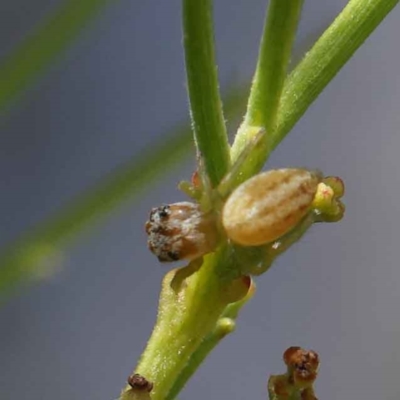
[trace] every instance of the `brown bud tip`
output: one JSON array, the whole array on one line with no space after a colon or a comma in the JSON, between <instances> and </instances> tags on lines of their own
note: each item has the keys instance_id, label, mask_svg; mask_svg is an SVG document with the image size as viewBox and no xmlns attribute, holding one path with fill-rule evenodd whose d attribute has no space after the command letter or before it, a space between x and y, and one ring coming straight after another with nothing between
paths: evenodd
<instances>
[{"instance_id":1,"label":"brown bud tip","mask_svg":"<svg viewBox=\"0 0 400 400\"><path fill-rule=\"evenodd\" d=\"M135 390L143 392L150 392L153 388L153 383L147 380L146 378L139 374L136 373L129 376L127 381L130 386Z\"/></svg>"},{"instance_id":2,"label":"brown bud tip","mask_svg":"<svg viewBox=\"0 0 400 400\"><path fill-rule=\"evenodd\" d=\"M313 351L307 351L299 347L289 347L285 352L283 356L284 361L288 368L288 372L292 376L295 386L302 387L307 387L311 385L317 377L317 373L319 365L319 357L317 353Z\"/></svg>"},{"instance_id":3,"label":"brown bud tip","mask_svg":"<svg viewBox=\"0 0 400 400\"><path fill-rule=\"evenodd\" d=\"M201 180L199 174L200 173L197 170L192 174L191 178L191 182L193 186L193 187L197 189L201 187Z\"/></svg>"},{"instance_id":4,"label":"brown bud tip","mask_svg":"<svg viewBox=\"0 0 400 400\"><path fill-rule=\"evenodd\" d=\"M293 357L295 357L298 352L301 351L301 348L296 346L291 346L293 347L290 347L284 352L283 357L284 362L287 366L291 366L291 365L293 362Z\"/></svg>"}]
</instances>

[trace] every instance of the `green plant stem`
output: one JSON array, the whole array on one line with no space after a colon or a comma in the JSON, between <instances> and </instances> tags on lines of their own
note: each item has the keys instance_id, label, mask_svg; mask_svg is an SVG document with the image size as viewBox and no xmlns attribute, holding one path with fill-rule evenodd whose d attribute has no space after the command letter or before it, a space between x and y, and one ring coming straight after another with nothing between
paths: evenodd
<instances>
[{"instance_id":1,"label":"green plant stem","mask_svg":"<svg viewBox=\"0 0 400 400\"><path fill-rule=\"evenodd\" d=\"M155 330L156 334L155 340L151 339L150 344L139 363L136 371L156 383L152 396L152 400L164 400L178 377L193 353L207 334L212 328L225 306L218 301L219 284L216 275L211 272L207 265L203 265L198 280L190 282L193 293L192 300L187 301L184 313L173 313L166 321L168 326Z\"/></svg>"},{"instance_id":2,"label":"green plant stem","mask_svg":"<svg viewBox=\"0 0 400 400\"><path fill-rule=\"evenodd\" d=\"M195 273L176 286L173 282L180 270L173 271L167 275L164 280L160 298L160 303L157 322L152 335L135 371L153 383L152 400L165 400L173 387L175 382L202 341L214 328L221 314L228 304L242 299L249 292L249 284L241 279L237 282L227 281L221 281L219 271L221 265L226 263L225 250L220 248L217 252L206 256L201 268ZM128 386L121 395L121 400L131 400L132 392Z\"/></svg>"},{"instance_id":3,"label":"green plant stem","mask_svg":"<svg viewBox=\"0 0 400 400\"><path fill-rule=\"evenodd\" d=\"M258 161L253 156L251 170L260 170L265 161L265 155L268 151L269 145L269 137L274 128L281 94L289 63L293 44L302 8L303 0L271 0L267 11L257 65L251 88L246 115L235 139L235 143L232 149L232 160L236 161L251 137L260 129L266 129L265 144L257 153ZM246 176L254 173L249 171Z\"/></svg>"},{"instance_id":4,"label":"green plant stem","mask_svg":"<svg viewBox=\"0 0 400 400\"><path fill-rule=\"evenodd\" d=\"M45 68L52 64L57 58L67 47L82 31L82 29L86 27L88 22L96 16L102 8L108 4L113 3L109 0L69 0L64 2L61 6L57 8L55 13L50 16L47 21L40 25L38 29L28 36L26 40L13 52L6 58L0 66L0 112L4 110L15 97L20 94L43 72Z\"/></svg>"},{"instance_id":5,"label":"green plant stem","mask_svg":"<svg viewBox=\"0 0 400 400\"><path fill-rule=\"evenodd\" d=\"M250 126L255 126L265 128L267 132L272 131L275 124L275 119L284 82L295 36L302 7L303 0L270 0L260 47L257 66L250 93L247 112L245 118L244 124Z\"/></svg>"},{"instance_id":6,"label":"green plant stem","mask_svg":"<svg viewBox=\"0 0 400 400\"><path fill-rule=\"evenodd\" d=\"M211 183L215 187L227 172L230 164L229 147L219 91L213 36L212 11L212 0L183 0L183 38L189 98L195 140L198 151L204 162L204 166Z\"/></svg>"},{"instance_id":7,"label":"green plant stem","mask_svg":"<svg viewBox=\"0 0 400 400\"><path fill-rule=\"evenodd\" d=\"M348 4L315 44L286 80L282 96L281 104L278 115L277 126L272 138L272 148L276 147L313 102L355 52L387 15L399 2L399 0L350 0Z\"/></svg>"},{"instance_id":8,"label":"green plant stem","mask_svg":"<svg viewBox=\"0 0 400 400\"><path fill-rule=\"evenodd\" d=\"M300 63L295 68L285 81L276 119L276 127L269 134L270 146L263 154L259 153L254 156L253 165L258 166L266 161L269 153L280 143L301 117L307 109L366 39L392 9L398 4L400 0L351 0L335 20L322 35ZM243 150L254 135L254 131L249 130L238 135L232 147L232 157L234 161Z\"/></svg>"},{"instance_id":9,"label":"green plant stem","mask_svg":"<svg viewBox=\"0 0 400 400\"><path fill-rule=\"evenodd\" d=\"M165 399L166 400L174 400L186 384L206 358L227 334L233 332L235 328L235 324L232 320L228 319L226 320L219 320L217 323L217 327L207 336L205 338L194 352L190 358L187 365L184 368L181 374L179 375L170 391Z\"/></svg>"},{"instance_id":10,"label":"green plant stem","mask_svg":"<svg viewBox=\"0 0 400 400\"><path fill-rule=\"evenodd\" d=\"M208 334L191 356L188 362L176 380L171 390L165 400L174 400L188 381L205 359L220 342L225 336L231 333L235 330L235 321L240 310L254 294L255 288L254 283L247 296L245 296L242 300L228 305L218 320L216 325L212 332Z\"/></svg>"}]
</instances>

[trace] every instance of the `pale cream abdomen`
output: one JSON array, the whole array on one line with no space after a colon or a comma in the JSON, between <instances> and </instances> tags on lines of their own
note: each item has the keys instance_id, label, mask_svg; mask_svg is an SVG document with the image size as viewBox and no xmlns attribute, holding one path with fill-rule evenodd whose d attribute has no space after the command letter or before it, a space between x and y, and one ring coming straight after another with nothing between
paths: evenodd
<instances>
[{"instance_id":1,"label":"pale cream abdomen","mask_svg":"<svg viewBox=\"0 0 400 400\"><path fill-rule=\"evenodd\" d=\"M224 206L222 216L222 223L227 235L232 241L245 246L255 246L274 241L289 231L306 215L309 210L321 178L318 173L302 169L278 169L261 173L241 184L229 197Z\"/></svg>"}]
</instances>

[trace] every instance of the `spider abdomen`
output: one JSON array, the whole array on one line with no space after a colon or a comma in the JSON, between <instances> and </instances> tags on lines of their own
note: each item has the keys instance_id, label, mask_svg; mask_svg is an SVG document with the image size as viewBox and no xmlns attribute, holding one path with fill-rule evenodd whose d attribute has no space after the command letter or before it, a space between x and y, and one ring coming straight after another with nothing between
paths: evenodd
<instances>
[{"instance_id":1,"label":"spider abdomen","mask_svg":"<svg viewBox=\"0 0 400 400\"><path fill-rule=\"evenodd\" d=\"M321 178L318 173L304 169L289 168L272 170L258 174L240 185L229 197L224 206L222 214L222 224L228 237L235 243L246 246L258 246L275 240L289 231L306 215L309 210Z\"/></svg>"}]
</instances>

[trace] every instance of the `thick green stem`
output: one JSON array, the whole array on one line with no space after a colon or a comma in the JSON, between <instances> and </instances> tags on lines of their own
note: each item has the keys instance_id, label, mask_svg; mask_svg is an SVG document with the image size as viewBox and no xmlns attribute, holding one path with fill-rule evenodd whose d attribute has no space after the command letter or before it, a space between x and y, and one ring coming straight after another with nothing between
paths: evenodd
<instances>
[{"instance_id":1,"label":"thick green stem","mask_svg":"<svg viewBox=\"0 0 400 400\"><path fill-rule=\"evenodd\" d=\"M152 400L165 400L183 370L202 341L214 328L222 312L228 304L242 299L248 293L250 281L248 279L228 280L221 281L221 277L219 272L221 265L226 263L224 249L218 251L206 257L200 269L188 277L181 279L180 274L183 270L172 271L164 279L157 322L152 335L135 371L153 383ZM131 400L132 393L128 385L121 395L121 400Z\"/></svg>"},{"instance_id":2,"label":"thick green stem","mask_svg":"<svg viewBox=\"0 0 400 400\"><path fill-rule=\"evenodd\" d=\"M324 33L286 80L278 113L277 126L272 133L272 149L277 146L318 96L362 44L393 8L398 4L400 0L351 0L331 25Z\"/></svg>"},{"instance_id":3,"label":"thick green stem","mask_svg":"<svg viewBox=\"0 0 400 400\"><path fill-rule=\"evenodd\" d=\"M217 326L211 334L207 335L198 347L193 353L181 373L178 377L165 400L175 400L180 392L202 363L226 335L234 331L235 327L235 322L228 318L222 320L218 320Z\"/></svg>"},{"instance_id":4,"label":"thick green stem","mask_svg":"<svg viewBox=\"0 0 400 400\"><path fill-rule=\"evenodd\" d=\"M232 149L232 160L236 161L244 146L258 129L265 129L267 133L266 138L267 145L270 132L274 129L280 99L295 36L302 7L303 0L270 0L260 47L258 60L249 98L247 112L242 125L235 139L235 143ZM261 153L259 169L264 163L266 154L269 146L264 146Z\"/></svg>"},{"instance_id":5,"label":"thick green stem","mask_svg":"<svg viewBox=\"0 0 400 400\"><path fill-rule=\"evenodd\" d=\"M212 0L183 0L183 33L188 90L193 128L197 149L204 162L204 167L212 185L216 186L229 169L230 161L229 147L219 91L213 36L212 11Z\"/></svg>"},{"instance_id":6,"label":"thick green stem","mask_svg":"<svg viewBox=\"0 0 400 400\"><path fill-rule=\"evenodd\" d=\"M253 283L246 296L242 300L228 305L218 319L216 326L211 333L207 335L198 347L192 354L185 367L180 374L171 390L165 400L174 400L191 377L206 358L225 336L231 333L235 330L235 321L240 310L254 294L255 290L255 286Z\"/></svg>"},{"instance_id":7,"label":"thick green stem","mask_svg":"<svg viewBox=\"0 0 400 400\"><path fill-rule=\"evenodd\" d=\"M208 270L206 274L203 270L196 281L188 281L197 294L197 298L187 302L186 310L181 310L173 315L167 310L169 318L162 316L164 322L161 329L156 329L143 356L140 361L136 371L155 383L152 395L152 400L164 400L179 375L198 346L214 325L226 305L220 304L216 307L218 303L218 283L213 273ZM207 294L197 286L202 283L208 286Z\"/></svg>"}]
</instances>

